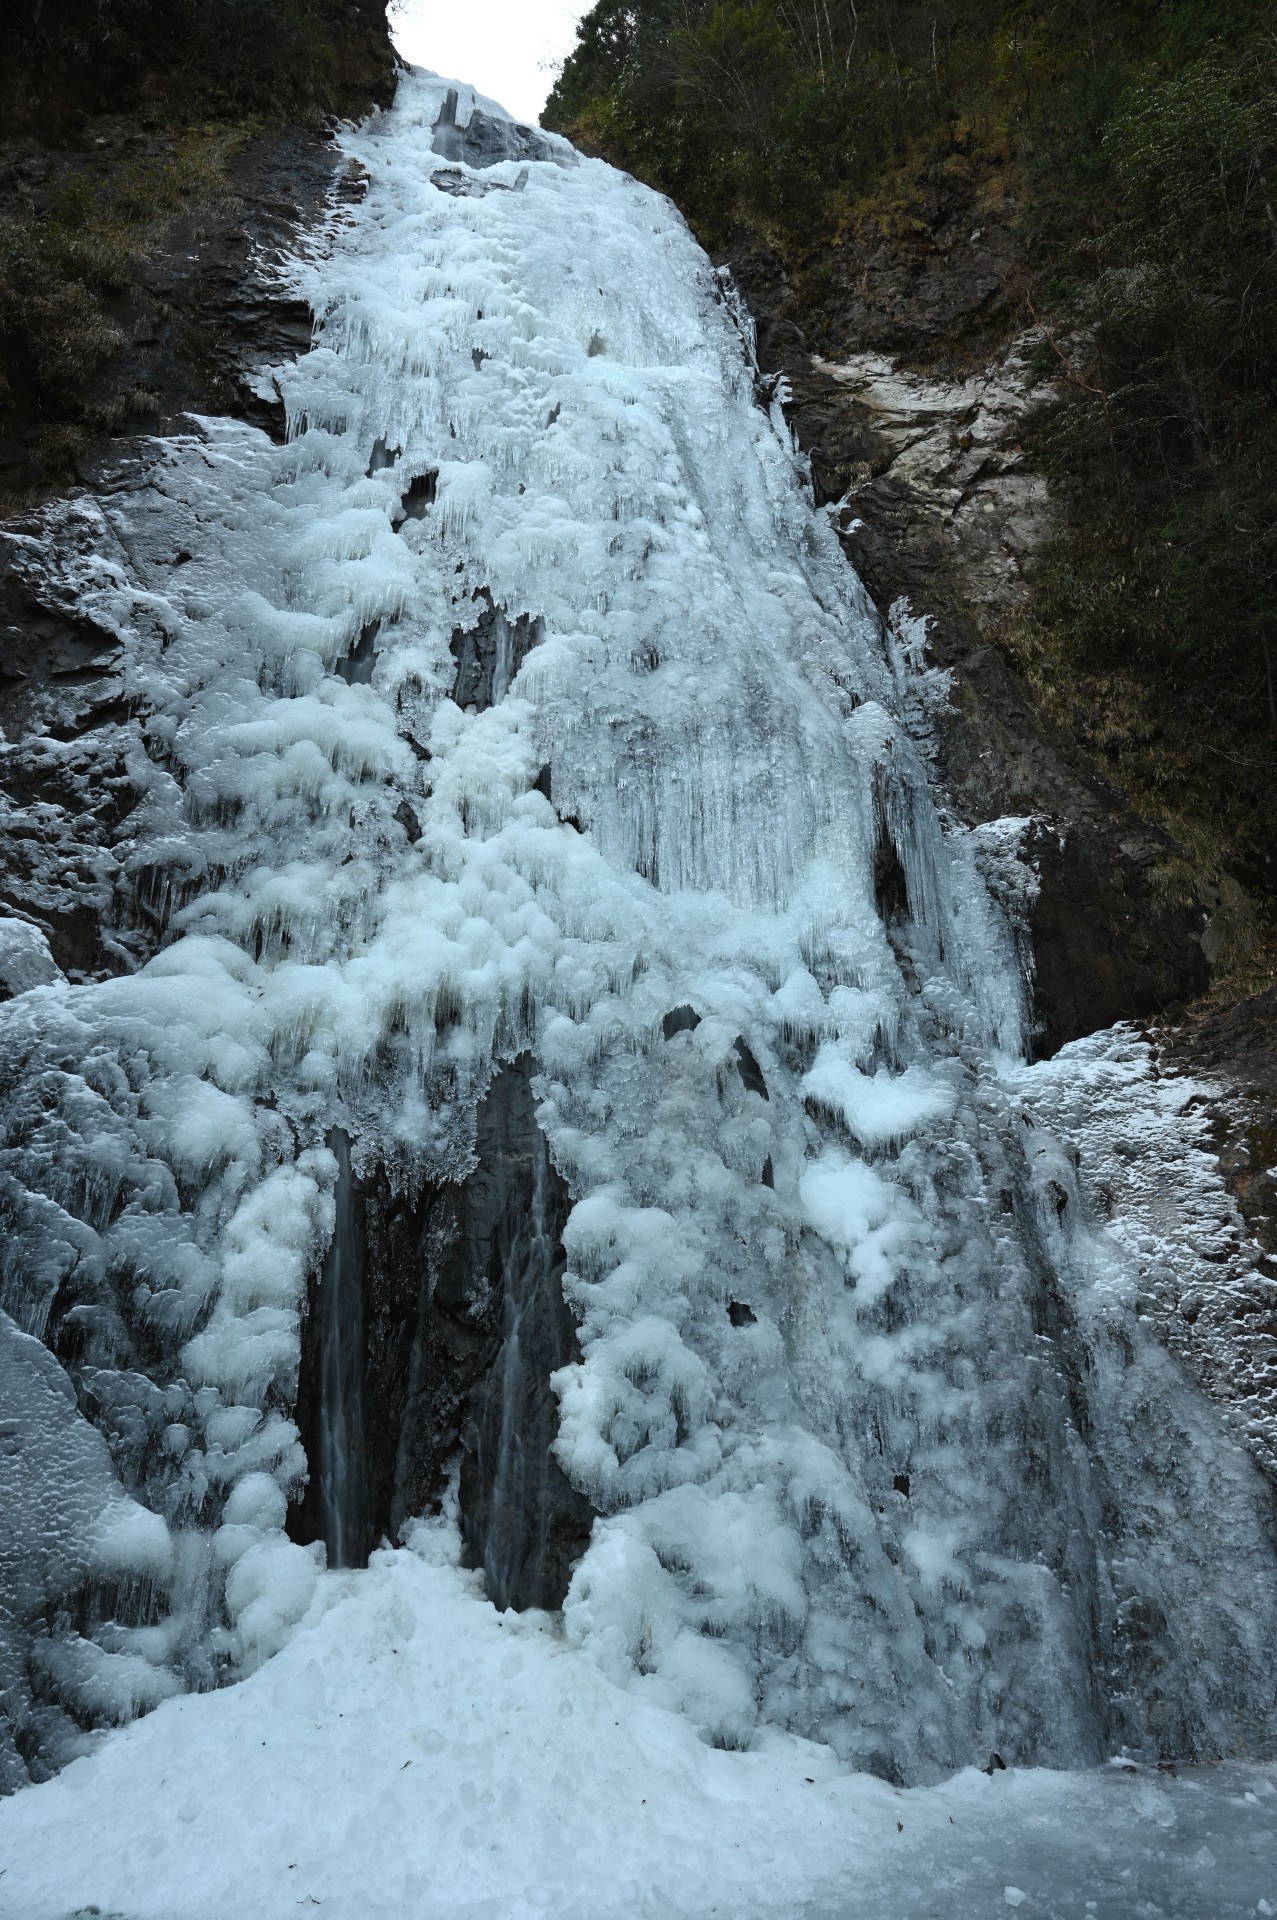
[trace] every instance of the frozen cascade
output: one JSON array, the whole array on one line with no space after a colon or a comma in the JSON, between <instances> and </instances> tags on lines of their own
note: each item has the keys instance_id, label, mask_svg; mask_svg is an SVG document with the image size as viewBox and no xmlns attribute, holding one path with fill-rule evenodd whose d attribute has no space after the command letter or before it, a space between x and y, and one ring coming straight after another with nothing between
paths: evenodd
<instances>
[{"instance_id":1,"label":"frozen cascade","mask_svg":"<svg viewBox=\"0 0 1277 1920\"><path fill-rule=\"evenodd\" d=\"M378 1178L411 1201L472 1173L478 1109L499 1065L530 1056L541 1179L567 1183L562 1266L532 1234L522 1269L533 1292L549 1260L577 1333L553 1379L556 1463L597 1517L563 1601L564 1632L611 1676L730 1748L777 1724L891 1780L924 1781L974 1759L1083 1765L1120 1746L1151 1756L1272 1751L1277 1602L1270 1488L1138 1318L1135 1271L1091 1215L1067 1146L1035 1120L1016 944L982 876L1015 868L996 833L962 833L935 802L909 722L937 690L898 635L884 632L809 495L781 418L756 404L746 322L667 201L457 87L413 74L393 110L344 138L369 190L298 278L319 317L312 351L277 374L291 428L285 447L238 422L202 419L106 496L57 505L21 562L122 639L134 712L122 730L146 812L119 874L119 904L165 903L161 950L133 975L73 986L43 970L0 1009L2 1356L19 1414L0 1458L31 1552L1 1564L0 1658L14 1732L5 1777L41 1776L168 1692L247 1672L280 1648L310 1603L325 1555L284 1528L308 1469L294 1420L305 1306L353 1329L343 1290L361 1256L338 1222L357 1181ZM508 1409L524 1362L520 1295L510 1291L499 1383ZM493 1490L504 1511L526 1435L497 1425ZM486 1530L497 1597L507 1576L500 1513Z\"/></svg>"}]
</instances>

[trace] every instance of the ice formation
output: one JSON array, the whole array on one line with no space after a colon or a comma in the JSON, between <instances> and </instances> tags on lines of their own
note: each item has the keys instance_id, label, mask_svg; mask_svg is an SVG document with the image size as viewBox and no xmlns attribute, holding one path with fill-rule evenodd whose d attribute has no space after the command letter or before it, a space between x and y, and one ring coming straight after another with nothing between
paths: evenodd
<instances>
[{"instance_id":1,"label":"ice formation","mask_svg":"<svg viewBox=\"0 0 1277 1920\"><path fill-rule=\"evenodd\" d=\"M100 1725L262 1663L311 1605L323 1555L287 1538L284 1507L308 1469L293 1417L306 1289L333 1241L341 1154L408 1187L467 1171L479 1101L497 1063L531 1053L543 1139L572 1196L565 1282L581 1354L557 1372L559 1462L598 1516L564 1603L565 1634L612 1678L729 1748L785 1728L892 1782L923 1782L977 1760L1080 1766L1122 1746L1143 1756L1271 1751L1277 1623L1271 1496L1255 1467L1141 1322L1122 1249L1091 1226L1070 1155L1034 1122L1018 947L983 875L1012 863L1001 836L962 833L934 800L910 723L927 706L910 649L880 623L811 499L781 417L757 402L746 319L667 201L459 88L414 74L391 111L344 138L369 177L366 200L301 276L318 318L313 350L277 374L291 429L284 447L236 422L199 420L134 483L50 517L63 584L127 650L134 770L149 796L121 892L163 923L163 947L130 976L69 986L25 934L6 933L2 1057L6 1422L0 1465L51 1520L43 1549L19 1554L0 1618L16 1735L9 1780L55 1769Z\"/></svg>"}]
</instances>

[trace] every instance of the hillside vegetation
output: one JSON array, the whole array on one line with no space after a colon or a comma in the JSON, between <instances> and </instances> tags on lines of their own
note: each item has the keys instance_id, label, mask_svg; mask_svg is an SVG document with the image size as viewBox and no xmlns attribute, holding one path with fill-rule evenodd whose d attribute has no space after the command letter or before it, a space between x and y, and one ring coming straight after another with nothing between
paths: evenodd
<instances>
[{"instance_id":1,"label":"hillside vegetation","mask_svg":"<svg viewBox=\"0 0 1277 1920\"><path fill-rule=\"evenodd\" d=\"M299 115L310 111L362 112L384 71L387 51L384 0L196 0L8 0L0 15L0 113L6 139L23 134L47 141L75 128L85 114L144 112L170 119L250 113Z\"/></svg>"},{"instance_id":2,"label":"hillside vegetation","mask_svg":"<svg viewBox=\"0 0 1277 1920\"><path fill-rule=\"evenodd\" d=\"M1007 289L1007 330L1042 325L1041 373L1061 381L1065 399L1033 449L1054 480L1062 521L1029 603L1000 636L1048 709L1099 755L1141 809L1173 828L1196 872L1228 866L1269 897L1277 877L1277 12L1251 0L793 0L601 0L587 16L547 108L547 122L671 193L707 245L727 252L753 233L777 248L799 285L817 283L822 254L868 214L903 237L922 229L927 194L959 166L997 171L1014 214L1015 267Z\"/></svg>"},{"instance_id":3,"label":"hillside vegetation","mask_svg":"<svg viewBox=\"0 0 1277 1920\"><path fill-rule=\"evenodd\" d=\"M138 321L137 303L147 274L180 242L185 259L209 222L235 212L234 165L247 148L291 125L322 128L326 115L361 114L394 89L384 0L40 0L9 0L0 11L0 510L67 481L84 449L98 436L154 415L159 401L151 387L121 372L121 356Z\"/></svg>"}]
</instances>

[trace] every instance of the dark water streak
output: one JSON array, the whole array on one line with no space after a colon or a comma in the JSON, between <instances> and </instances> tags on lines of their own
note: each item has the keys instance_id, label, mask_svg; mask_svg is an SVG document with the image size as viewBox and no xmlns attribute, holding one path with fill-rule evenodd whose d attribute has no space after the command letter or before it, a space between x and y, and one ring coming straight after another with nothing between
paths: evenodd
<instances>
[{"instance_id":1,"label":"dark water streak","mask_svg":"<svg viewBox=\"0 0 1277 1920\"><path fill-rule=\"evenodd\" d=\"M367 1469L364 1440L363 1381L365 1358L364 1291L364 1246L348 1135L335 1128L327 1140L338 1161L335 1232L321 1271L317 1305L319 1316L319 1398L317 1488L321 1531L330 1567L348 1567L366 1564L369 1541Z\"/></svg>"}]
</instances>

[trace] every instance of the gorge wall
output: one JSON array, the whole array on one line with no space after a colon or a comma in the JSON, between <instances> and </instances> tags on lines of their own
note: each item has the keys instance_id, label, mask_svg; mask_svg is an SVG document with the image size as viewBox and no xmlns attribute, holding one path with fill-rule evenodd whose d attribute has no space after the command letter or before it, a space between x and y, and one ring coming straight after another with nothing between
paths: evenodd
<instances>
[{"instance_id":1,"label":"gorge wall","mask_svg":"<svg viewBox=\"0 0 1277 1920\"><path fill-rule=\"evenodd\" d=\"M902 600L926 625L928 659L952 674L950 696L935 716L937 766L959 818L972 826L1008 816L1025 819L1024 849L1038 881L1028 920L1034 960L1035 1046L1041 1054L1115 1021L1176 1013L1207 988L1225 903L1216 887L1172 901L1158 881L1179 850L1170 836L1135 812L1079 741L1048 721L1001 646L1002 629L1041 563L1054 516L1048 481L1024 442L1058 399L1058 388L1029 367L1041 333L1022 329L1012 288L1019 261L1009 225L1015 209L953 190L930 209L934 224L923 236L849 236L807 272L821 290L818 310L791 284L779 258L753 240L723 255L757 319L760 367L782 393L785 414L809 460L816 503L832 510L841 543L884 615Z\"/></svg>"}]
</instances>

